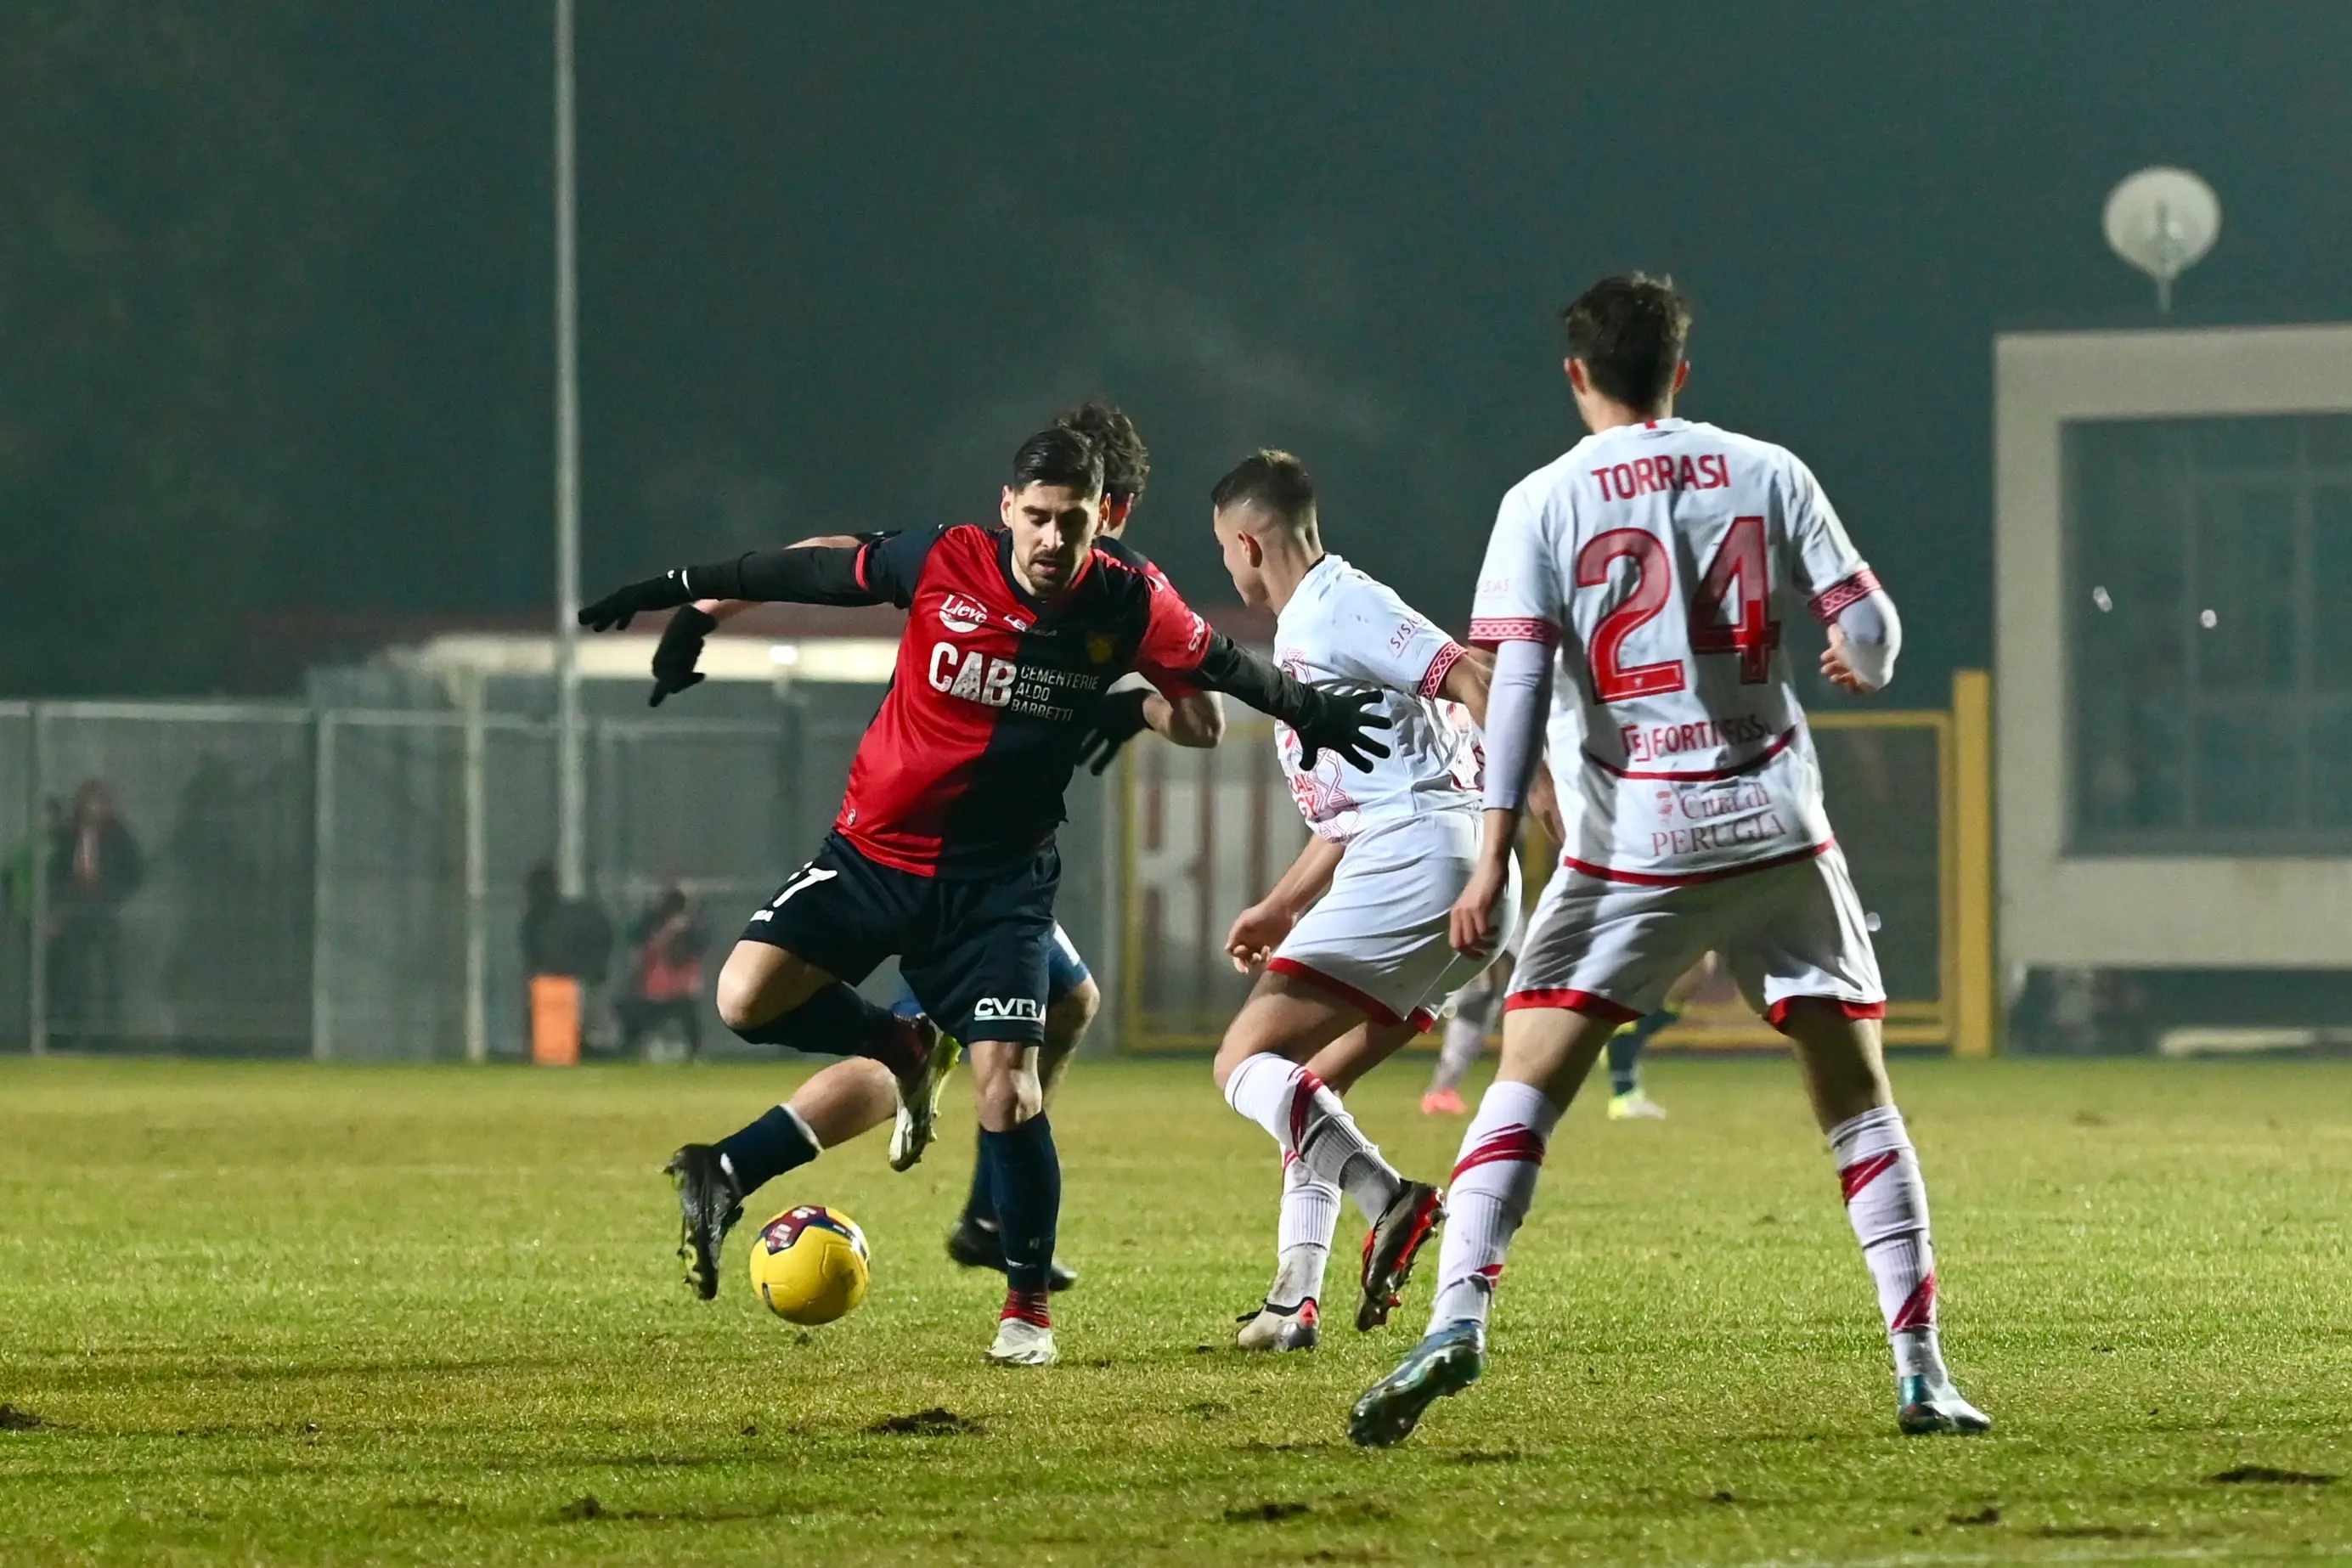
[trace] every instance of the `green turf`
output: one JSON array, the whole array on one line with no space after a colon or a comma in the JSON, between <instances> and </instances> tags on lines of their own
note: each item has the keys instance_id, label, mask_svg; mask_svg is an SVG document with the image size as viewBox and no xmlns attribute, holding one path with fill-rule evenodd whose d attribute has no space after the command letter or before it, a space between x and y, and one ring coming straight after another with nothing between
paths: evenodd
<instances>
[{"instance_id":1,"label":"green turf","mask_svg":"<svg viewBox=\"0 0 2352 1568\"><path fill-rule=\"evenodd\" d=\"M743 1284L738 1239L719 1303L697 1305L677 1282L669 1194L653 1171L674 1142L730 1130L793 1079L780 1070L362 1068L13 1060L0 1066L0 1398L43 1424L0 1434L0 1561L1316 1563L2122 1561L2352 1554L2352 1476L2336 1484L2213 1479L2249 1466L2323 1476L2349 1472L2346 1223L2352 1205L2352 1064L1903 1064L1898 1079L1935 1196L1948 1347L1965 1388L1999 1423L1984 1440L1898 1437L1874 1307L1821 1145L1780 1062L1658 1063L1665 1124L1605 1124L1589 1103L1563 1129L1501 1300L1490 1374L1395 1452L1360 1453L1344 1440L1347 1405L1417 1332L1427 1278L1384 1334L1336 1331L1314 1357L1244 1360L1228 1336L1269 1266L1276 1167L1265 1138L1222 1107L1198 1062L1085 1066L1055 1116L1068 1184L1063 1250L1086 1274L1058 1311L1065 1364L1045 1373L982 1367L996 1292L940 1250L969 1168L970 1133L960 1126L914 1174L892 1177L877 1137L777 1185L761 1211L819 1199L863 1221L877 1250L872 1299L844 1323L804 1332L764 1316ZM1409 1171L1443 1173L1460 1130L1414 1112L1420 1067L1405 1065L1358 1090L1360 1120ZM899 1436L878 1424L940 1406L971 1430Z\"/></svg>"}]
</instances>

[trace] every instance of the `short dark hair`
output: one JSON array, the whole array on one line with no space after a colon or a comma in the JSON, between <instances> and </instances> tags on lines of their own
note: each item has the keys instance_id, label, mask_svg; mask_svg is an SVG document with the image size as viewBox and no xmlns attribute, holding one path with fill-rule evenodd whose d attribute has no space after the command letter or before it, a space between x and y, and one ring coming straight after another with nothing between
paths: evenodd
<instances>
[{"instance_id":1,"label":"short dark hair","mask_svg":"<svg viewBox=\"0 0 2352 1568\"><path fill-rule=\"evenodd\" d=\"M1132 419L1117 406L1100 399L1090 399L1056 416L1055 425L1087 436L1103 454L1105 494L1114 502L1131 501L1142 494L1150 472L1150 454Z\"/></svg>"},{"instance_id":2,"label":"short dark hair","mask_svg":"<svg viewBox=\"0 0 2352 1568\"><path fill-rule=\"evenodd\" d=\"M1217 510L1245 503L1271 511L1293 526L1310 526L1316 521L1316 492L1313 479L1298 458L1290 452L1264 447L1235 466L1212 487L1211 500Z\"/></svg>"},{"instance_id":3,"label":"short dark hair","mask_svg":"<svg viewBox=\"0 0 2352 1568\"><path fill-rule=\"evenodd\" d=\"M1098 496L1103 489L1105 466L1102 453L1093 440L1081 432L1057 425L1029 437L1015 452L1013 461L1011 485L1017 490L1036 484L1067 487L1084 496Z\"/></svg>"},{"instance_id":4,"label":"short dark hair","mask_svg":"<svg viewBox=\"0 0 2352 1568\"><path fill-rule=\"evenodd\" d=\"M1656 278L1636 271L1607 277L1592 286L1562 311L1572 357L1583 363L1592 387L1609 398L1640 411L1659 407L1671 396L1675 371L1682 361L1693 319L1688 302L1668 276Z\"/></svg>"}]
</instances>

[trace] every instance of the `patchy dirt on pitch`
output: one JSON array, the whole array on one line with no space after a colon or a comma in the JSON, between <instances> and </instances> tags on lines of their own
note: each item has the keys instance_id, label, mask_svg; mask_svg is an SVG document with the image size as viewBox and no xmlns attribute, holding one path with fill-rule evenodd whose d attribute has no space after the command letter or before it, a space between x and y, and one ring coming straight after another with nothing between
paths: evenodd
<instances>
[{"instance_id":1,"label":"patchy dirt on pitch","mask_svg":"<svg viewBox=\"0 0 2352 1568\"><path fill-rule=\"evenodd\" d=\"M1984 1439L1902 1438L1872 1291L1792 1071L1778 1060L1655 1062L1651 1085L1670 1120L1609 1124L1586 1102L1564 1122L1496 1307L1490 1371L1396 1449L1368 1454L1346 1441L1348 1405L1409 1345L1428 1301L1433 1252L1388 1331L1331 1333L1312 1355L1250 1358L1233 1349L1233 1313L1265 1292L1280 1171L1265 1138L1223 1106L1202 1062L1083 1063L1053 1112L1066 1193L1060 1246L1084 1279L1053 1304L1063 1363L1045 1370L985 1365L1003 1279L957 1269L940 1246L971 1173L970 1102L954 1085L940 1143L908 1175L887 1173L880 1138L837 1150L753 1200L713 1303L695 1302L677 1278L675 1208L657 1165L677 1143L729 1131L787 1093L805 1069L727 1066L534 1070L12 1058L0 1060L0 1549L8 1563L1641 1563L2104 1562L2352 1557L2352 1435L2342 1420L2344 1237L2352 1227L2352 1063L1896 1062L1894 1074L1931 1190L1948 1350L1964 1389L1997 1423ZM839 1324L794 1331L750 1299L739 1239L769 1214L808 1200L853 1215L874 1246L872 1296ZM1360 1123L1409 1173L1444 1175L1465 1124L1417 1113L1426 1058L1409 1058L1349 1096ZM1327 1299L1336 1323L1361 1229L1351 1215L1339 1235Z\"/></svg>"}]
</instances>

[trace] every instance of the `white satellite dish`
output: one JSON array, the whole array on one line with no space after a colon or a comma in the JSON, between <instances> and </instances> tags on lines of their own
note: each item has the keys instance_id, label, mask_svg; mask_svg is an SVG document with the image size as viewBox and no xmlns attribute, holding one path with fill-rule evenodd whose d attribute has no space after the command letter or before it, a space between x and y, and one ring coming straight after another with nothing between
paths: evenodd
<instances>
[{"instance_id":1,"label":"white satellite dish","mask_svg":"<svg viewBox=\"0 0 2352 1568\"><path fill-rule=\"evenodd\" d=\"M2168 314L2172 280L2207 255L2218 236L2221 221L2219 201L2212 188L2195 173L2158 165L2142 170L2123 180L2111 193L2105 206L2104 227L2108 245L2127 263L2155 279L2158 310Z\"/></svg>"}]
</instances>

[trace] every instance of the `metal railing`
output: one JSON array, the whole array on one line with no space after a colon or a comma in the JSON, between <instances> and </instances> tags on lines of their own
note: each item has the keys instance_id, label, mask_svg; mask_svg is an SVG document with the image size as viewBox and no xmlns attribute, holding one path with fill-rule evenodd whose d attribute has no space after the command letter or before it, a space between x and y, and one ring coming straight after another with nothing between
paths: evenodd
<instances>
[{"instance_id":1,"label":"metal railing","mask_svg":"<svg viewBox=\"0 0 2352 1568\"><path fill-rule=\"evenodd\" d=\"M31 1049L225 1049L278 1056L487 1058L523 1053L522 955L517 942L526 875L554 852L552 724L509 713L326 710L271 703L0 703L0 844L7 850L0 911L0 1039ZM680 883L705 901L718 939L810 848L833 800L804 803L796 781L827 772L798 744L795 706L780 702L774 721L605 718L590 725L590 891L618 931L665 886ZM76 799L98 792L121 831L76 826Z\"/></svg>"}]
</instances>

